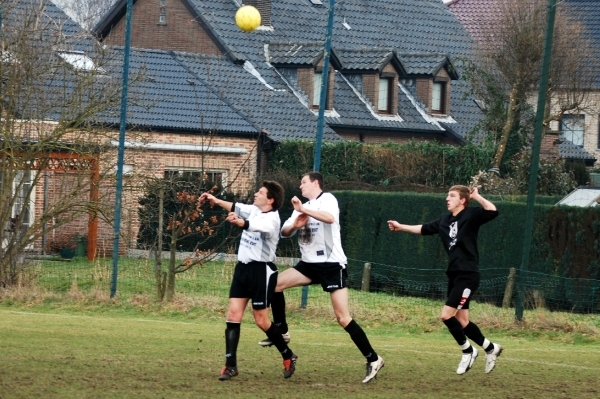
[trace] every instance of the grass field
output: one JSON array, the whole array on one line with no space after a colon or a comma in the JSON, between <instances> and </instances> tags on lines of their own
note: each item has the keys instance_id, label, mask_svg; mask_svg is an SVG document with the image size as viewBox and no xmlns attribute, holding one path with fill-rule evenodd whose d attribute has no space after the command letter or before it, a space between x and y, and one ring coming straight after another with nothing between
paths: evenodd
<instances>
[{"instance_id":1,"label":"grass field","mask_svg":"<svg viewBox=\"0 0 600 399\"><path fill-rule=\"evenodd\" d=\"M81 264L77 279L70 283L39 274L47 280L42 284L0 291L0 398L364 398L600 398L597 378L600 368L600 316L539 311L526 311L523 323L514 324L514 309L502 309L482 303L473 304L471 314L487 336L505 347L494 373L485 374L483 353L468 374L459 377L455 372L461 352L437 317L443 302L423 299L350 291L351 312L367 333L373 346L387 362L378 378L369 384L362 384L365 361L348 336L336 323L326 294L319 289L311 289L307 309L299 309L299 288L287 291L289 321L292 337L291 347L299 356L296 374L288 380L283 379L281 359L275 348L261 348L256 343L265 336L253 323L250 311L245 316L238 353L239 376L228 382L217 381L217 377L224 362L224 319L227 301L227 286L221 278L231 276L229 266L213 265L203 269L189 290L183 280L173 303L157 303L151 294L140 294L135 284L119 284L120 295L110 300L103 278L87 284L82 277L91 273ZM101 280L102 290L95 287Z\"/></svg>"},{"instance_id":2,"label":"grass field","mask_svg":"<svg viewBox=\"0 0 600 399\"><path fill-rule=\"evenodd\" d=\"M224 362L224 324L219 313L200 311L195 317L173 311L163 312L125 305L65 303L48 301L32 305L4 300L0 304L0 398L161 398L165 397L226 398L333 398L384 397L427 398L599 398L600 394L597 379L600 368L600 344L593 341L573 341L559 335L532 335L490 331L490 338L502 343L505 349L494 372L487 375L483 373L483 357L477 360L473 369L461 377L454 373L461 354L447 332L440 329L426 333L399 324L375 327L368 323L362 323L374 347L387 361L377 380L369 384L360 384L364 373L364 360L345 332L331 321L298 311L291 314L292 349L300 356L296 373L290 380L283 380L281 360L275 349L259 347L256 343L264 336L248 317L244 320L238 354L239 376L228 382L217 381L217 376Z\"/></svg>"}]
</instances>

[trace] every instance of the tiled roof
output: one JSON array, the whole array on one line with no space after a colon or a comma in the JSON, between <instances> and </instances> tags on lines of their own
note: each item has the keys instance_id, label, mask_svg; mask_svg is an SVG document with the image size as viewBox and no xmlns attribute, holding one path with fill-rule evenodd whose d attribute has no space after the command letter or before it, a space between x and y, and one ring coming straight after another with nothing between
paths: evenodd
<instances>
[{"instance_id":1,"label":"tiled roof","mask_svg":"<svg viewBox=\"0 0 600 399\"><path fill-rule=\"evenodd\" d=\"M141 74L143 78L130 83L127 124L141 128L185 130L203 132L218 130L225 133L246 133L255 134L261 131L259 127L230 105L224 95L205 83L206 75L198 76L191 72L176 59L173 53L161 50L137 49L133 48L130 54L130 73L131 79ZM114 47L118 54L106 69L114 81L121 82L123 47ZM115 112L102 115L97 122L117 123L119 114ZM219 75L219 66L223 61L214 56L214 61L208 63L215 67L211 72Z\"/></svg>"},{"instance_id":2,"label":"tiled roof","mask_svg":"<svg viewBox=\"0 0 600 399\"><path fill-rule=\"evenodd\" d=\"M90 51L93 47L93 40L91 36L85 33L79 25L50 0L44 0L42 4L42 11L39 26L45 26L43 33L46 35L55 35L59 32L62 37L71 49L81 51ZM8 29L16 20L22 28L23 21L38 14L38 10L40 10L40 0L19 0L17 1L5 1L2 5L2 18L3 30ZM48 42L56 42L55 37Z\"/></svg>"},{"instance_id":3,"label":"tiled roof","mask_svg":"<svg viewBox=\"0 0 600 399\"><path fill-rule=\"evenodd\" d=\"M381 70L391 60L394 55L393 49L370 49L366 50L354 49L342 49L334 48L333 52L341 64L341 70Z\"/></svg>"},{"instance_id":4,"label":"tiled roof","mask_svg":"<svg viewBox=\"0 0 600 399\"><path fill-rule=\"evenodd\" d=\"M446 66L450 74L453 79L458 79L454 68L448 56L443 54L428 53L414 54L400 54L399 56L403 63L408 74L425 75L435 75L442 67Z\"/></svg>"},{"instance_id":5,"label":"tiled roof","mask_svg":"<svg viewBox=\"0 0 600 399\"><path fill-rule=\"evenodd\" d=\"M315 66L323 57L323 43L287 43L276 42L268 44L268 61L274 65L310 65Z\"/></svg>"},{"instance_id":6,"label":"tiled roof","mask_svg":"<svg viewBox=\"0 0 600 399\"><path fill-rule=\"evenodd\" d=\"M345 0L336 5L332 43L332 57L338 57L344 70L348 68L372 69L381 65L381 55L393 48L396 54L432 54L431 59L423 56L413 69L433 71L441 60L440 53L457 57L471 54L472 39L443 3L424 0L383 0L368 2L361 0ZM328 14L326 7L315 7L307 1L287 0L273 0L271 20L272 28L260 28L251 34L243 33L235 26L233 17L237 9L235 2L227 0L216 1L188 0L199 17L206 24L235 61L247 60L258 66L265 62L265 43L313 43L324 42ZM336 88L334 96L334 108L339 116L328 117L327 122L333 125L343 122L356 121L357 125L403 129L411 129L417 125L435 132L443 128L438 124L428 122L415 110L410 101L399 98L399 115L403 120L420 119L410 123L377 119L360 98L343 87L347 84L336 77ZM452 85L451 110L453 131L463 139L482 116L481 111L473 101L462 99L470 91L465 82ZM310 57L303 56L298 62L307 62ZM285 61L276 52L278 61ZM402 57L398 57L403 66L405 62ZM353 50L354 54L347 52Z\"/></svg>"},{"instance_id":7,"label":"tiled roof","mask_svg":"<svg viewBox=\"0 0 600 399\"><path fill-rule=\"evenodd\" d=\"M251 33L244 33L234 24L234 16L240 2L232 0L181 0L188 5L193 17L205 26L227 57L218 61L220 74L208 73L205 65L210 58L199 55L177 53L176 58L185 68L222 97L228 106L251 125L267 130L274 140L283 140L287 138L313 138L316 127L316 116L310 105L307 97L296 85L290 71L280 72L272 67L310 66L320 61L323 53L321 46L325 39L328 11L326 6L316 6L307 0L272 0L271 27L262 27ZM342 71L378 71L390 61L401 71L408 69L411 73L432 75L452 57L469 56L472 51L472 39L455 17L441 1L421 0L382 0L366 2L362 0L344 0L336 4L332 38L332 65ZM447 130L449 136L455 135L458 141L464 140L482 116L481 109L471 100L465 100L469 92L466 82L458 81L452 83L450 117L441 122L429 116L410 89L399 90L399 111L396 117L382 117L373 111L373 107L351 83L340 74L335 73L334 111L327 113L327 123L333 127L342 125L423 133L428 131L436 135ZM102 33L124 14L125 0L119 0L116 5L97 26ZM326 140L340 138L327 126L325 133Z\"/></svg>"},{"instance_id":8,"label":"tiled roof","mask_svg":"<svg viewBox=\"0 0 600 399\"><path fill-rule=\"evenodd\" d=\"M560 158L571 159L591 160L595 159L594 155L590 154L583 148L579 146L573 144L567 140L563 140L563 142L558 145L558 151Z\"/></svg>"},{"instance_id":9,"label":"tiled roof","mask_svg":"<svg viewBox=\"0 0 600 399\"><path fill-rule=\"evenodd\" d=\"M316 132L317 116L302 104L298 100L270 65L263 62L256 63L248 61L243 65L234 64L223 58L196 54L175 52L174 56L177 61L191 73L208 85L236 111L262 130L266 131L270 138L276 141L288 139L314 139ZM340 138L331 128L324 126L323 138L329 140L339 140Z\"/></svg>"},{"instance_id":10,"label":"tiled roof","mask_svg":"<svg viewBox=\"0 0 600 399\"><path fill-rule=\"evenodd\" d=\"M455 0L445 4L447 6L473 38L479 43L487 41L490 28L496 24L498 15L502 14L502 7L500 2L487 0Z\"/></svg>"}]
</instances>

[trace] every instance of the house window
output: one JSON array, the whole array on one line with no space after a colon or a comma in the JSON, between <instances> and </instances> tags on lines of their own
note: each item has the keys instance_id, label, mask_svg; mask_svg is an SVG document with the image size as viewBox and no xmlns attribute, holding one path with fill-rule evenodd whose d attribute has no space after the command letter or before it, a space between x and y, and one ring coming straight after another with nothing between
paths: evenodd
<instances>
[{"instance_id":1,"label":"house window","mask_svg":"<svg viewBox=\"0 0 600 399\"><path fill-rule=\"evenodd\" d=\"M445 112L444 105L445 107L446 87L445 82L434 82L432 90L432 102L431 109L432 113L444 114Z\"/></svg>"},{"instance_id":2,"label":"house window","mask_svg":"<svg viewBox=\"0 0 600 399\"><path fill-rule=\"evenodd\" d=\"M313 97L313 103L312 101L313 108L319 108L320 102L321 91L322 81L322 72L318 71L320 72L315 71L314 76Z\"/></svg>"},{"instance_id":3,"label":"house window","mask_svg":"<svg viewBox=\"0 0 600 399\"><path fill-rule=\"evenodd\" d=\"M166 25L166 0L160 0L159 7L160 12L159 15L159 20L158 24L161 25Z\"/></svg>"},{"instance_id":4,"label":"house window","mask_svg":"<svg viewBox=\"0 0 600 399\"><path fill-rule=\"evenodd\" d=\"M392 86L393 78L380 77L379 81L378 96L378 112L383 113L391 113L391 96L393 92Z\"/></svg>"},{"instance_id":5,"label":"house window","mask_svg":"<svg viewBox=\"0 0 600 399\"><path fill-rule=\"evenodd\" d=\"M181 177L192 180L202 182L210 182L215 184L221 187L225 184L226 175L226 171L203 171L199 169L169 169L171 168L165 170L164 175L164 179L171 179L175 177Z\"/></svg>"},{"instance_id":6,"label":"house window","mask_svg":"<svg viewBox=\"0 0 600 399\"><path fill-rule=\"evenodd\" d=\"M583 146L584 142L584 133L585 119L584 115L565 114L562 118L560 125L560 129L562 132L563 138L569 141L573 144L579 146Z\"/></svg>"},{"instance_id":7,"label":"house window","mask_svg":"<svg viewBox=\"0 0 600 399\"><path fill-rule=\"evenodd\" d=\"M12 184L12 192L11 194L14 200L11 211L10 219L4 227L5 232L18 233L24 234L28 229L33 219L34 205L34 190L32 190L32 173L29 171L17 171ZM16 224L22 214L22 219L19 225ZM2 173L0 173L0 185L2 181Z\"/></svg>"}]
</instances>

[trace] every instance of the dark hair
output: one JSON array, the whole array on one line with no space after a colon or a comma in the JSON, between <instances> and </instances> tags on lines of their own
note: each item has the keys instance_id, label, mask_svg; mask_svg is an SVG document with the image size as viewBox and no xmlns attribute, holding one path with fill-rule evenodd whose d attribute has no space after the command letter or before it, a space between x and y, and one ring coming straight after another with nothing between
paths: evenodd
<instances>
[{"instance_id":1,"label":"dark hair","mask_svg":"<svg viewBox=\"0 0 600 399\"><path fill-rule=\"evenodd\" d=\"M265 187L267 190L267 198L274 200L272 205L273 209L277 210L282 206L284 199L284 189L278 182L274 181L264 181L261 183L261 187Z\"/></svg>"},{"instance_id":2,"label":"dark hair","mask_svg":"<svg viewBox=\"0 0 600 399\"><path fill-rule=\"evenodd\" d=\"M318 182L319 186L323 191L324 184L323 177L321 173L312 171L314 172L305 173L302 177L307 176L308 176L311 182L314 182L316 179Z\"/></svg>"},{"instance_id":3,"label":"dark hair","mask_svg":"<svg viewBox=\"0 0 600 399\"><path fill-rule=\"evenodd\" d=\"M465 199L465 205L464 203L465 208L469 206L470 198L470 191L471 191L468 187L461 185L454 185L448 190L450 191L454 191L458 192L460 200L461 199Z\"/></svg>"}]
</instances>

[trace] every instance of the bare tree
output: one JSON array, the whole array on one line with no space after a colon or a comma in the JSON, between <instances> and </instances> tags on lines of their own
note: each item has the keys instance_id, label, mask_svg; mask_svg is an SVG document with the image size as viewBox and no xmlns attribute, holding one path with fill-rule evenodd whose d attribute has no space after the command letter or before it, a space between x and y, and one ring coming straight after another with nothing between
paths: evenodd
<instances>
[{"instance_id":1,"label":"bare tree","mask_svg":"<svg viewBox=\"0 0 600 399\"><path fill-rule=\"evenodd\" d=\"M0 287L14 284L24 266L22 255L68 225L70 232L86 233L89 222L110 214L109 202L102 200L107 193L99 188L110 181L114 156L105 144L111 133L95 123L99 114L107 115L119 106L121 89L106 73L112 61L111 55L84 34L75 32L67 26L71 22L63 18L55 19L47 9L48 3L42 0L23 1L7 0L2 3L3 23L1 32L0 85L0 214Z\"/></svg>"},{"instance_id":2,"label":"bare tree","mask_svg":"<svg viewBox=\"0 0 600 399\"><path fill-rule=\"evenodd\" d=\"M467 70L475 95L481 99L487 108L487 127L496 135L498 149L490 167L498 172L511 135L517 134L524 111L528 108L531 96L536 92L540 82L547 11L547 0L494 0L489 9L494 18L485 23L480 37L477 52L477 61ZM568 17L567 13L560 9L556 18L549 87L545 124L552 120L559 120L566 111L580 111L585 107L592 81L589 70L585 67L590 58L589 46L582 26ZM524 132L532 132L529 126Z\"/></svg>"},{"instance_id":3,"label":"bare tree","mask_svg":"<svg viewBox=\"0 0 600 399\"><path fill-rule=\"evenodd\" d=\"M233 188L239 185L241 170L248 170L256 155L257 142L253 143L247 156L241 156L237 167L229 170L226 182L210 171L208 165L215 162L215 154L211 154L209 150L217 144L223 116L225 109L212 109L205 97L207 88L197 82L198 76L190 71L190 79L193 89L193 107L197 116L196 139L201 149L195 156L198 161L197 168L180 171L176 170L166 170L164 176L155 176L146 180L139 203L139 215L141 226L138 236L138 245L143 248L150 249L156 259L154 269L158 299L170 301L175 296L177 276L203 264L214 257L215 253L228 251L239 233L233 233L228 224L224 221L226 213L219 209L214 209L206 202L203 206L197 202L199 197L203 192L208 192L232 202L239 198L246 199L247 193L233 192ZM209 58L204 60L198 73L205 82L211 81L211 77L226 75L219 68L219 63ZM210 91L211 101L217 100L224 106L225 93L232 88L230 82L222 82L217 89ZM162 250L168 251L168 261L163 265ZM178 255L182 252L192 253L183 259Z\"/></svg>"}]
</instances>

